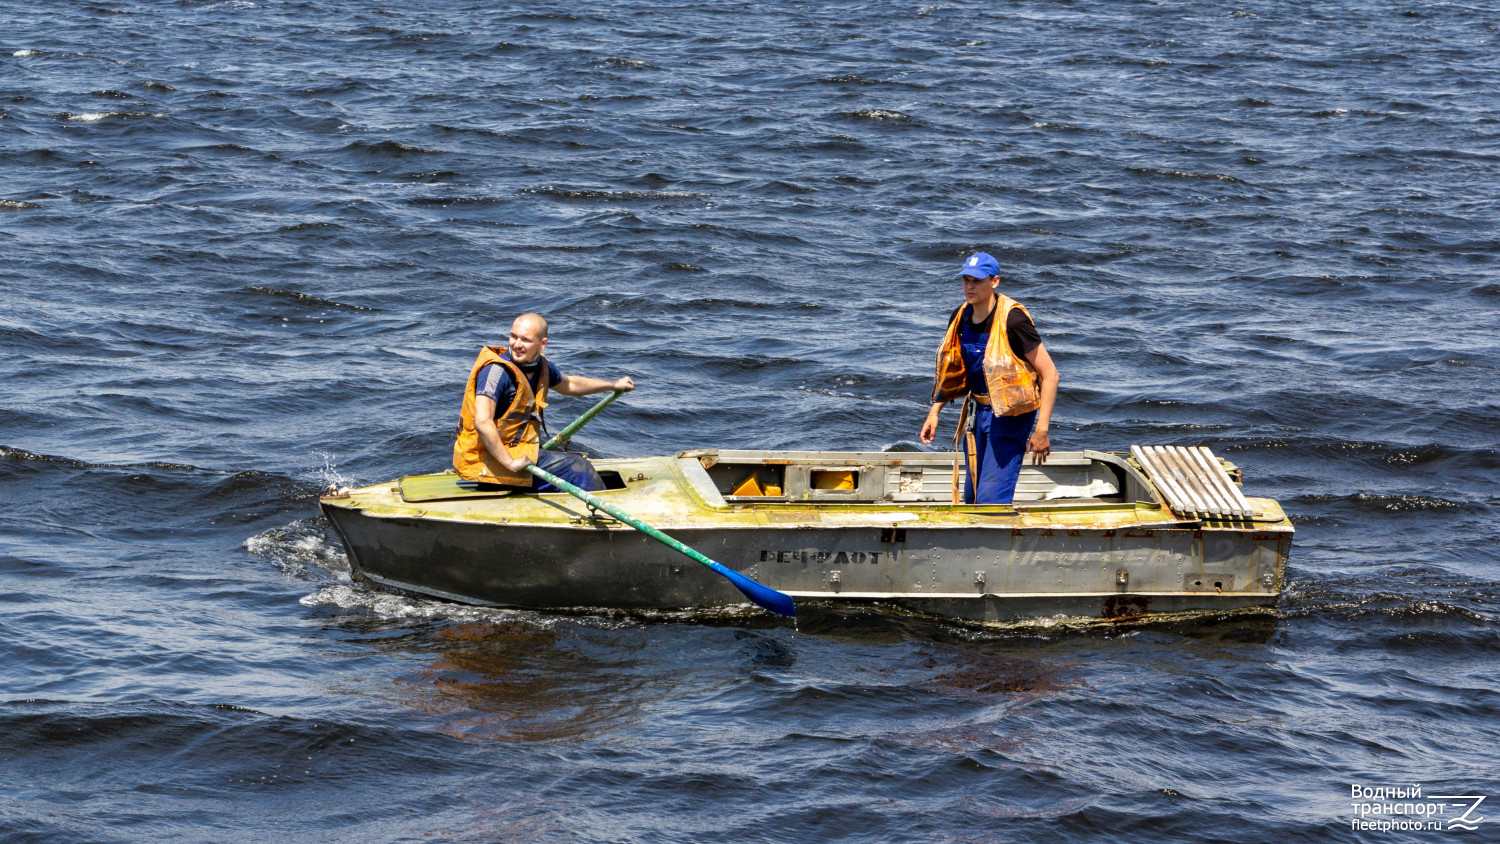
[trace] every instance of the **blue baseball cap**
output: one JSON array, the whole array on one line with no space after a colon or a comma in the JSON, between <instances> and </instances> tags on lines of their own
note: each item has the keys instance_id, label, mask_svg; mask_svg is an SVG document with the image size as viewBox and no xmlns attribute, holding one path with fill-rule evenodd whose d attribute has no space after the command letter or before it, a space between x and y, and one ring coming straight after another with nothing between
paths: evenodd
<instances>
[{"instance_id":1,"label":"blue baseball cap","mask_svg":"<svg viewBox=\"0 0 1500 844\"><path fill-rule=\"evenodd\" d=\"M980 252L968 257L960 271L960 275L983 279L998 275L999 269L997 260L986 252Z\"/></svg>"}]
</instances>

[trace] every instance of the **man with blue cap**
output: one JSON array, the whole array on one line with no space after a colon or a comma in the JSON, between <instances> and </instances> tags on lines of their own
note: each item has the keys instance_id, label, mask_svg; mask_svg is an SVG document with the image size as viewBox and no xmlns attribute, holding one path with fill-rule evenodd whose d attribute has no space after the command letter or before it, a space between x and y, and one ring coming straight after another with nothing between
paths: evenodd
<instances>
[{"instance_id":1,"label":"man with blue cap","mask_svg":"<svg viewBox=\"0 0 1500 844\"><path fill-rule=\"evenodd\" d=\"M1011 504L1025 453L1031 452L1034 464L1044 463L1051 450L1048 431L1059 380L1058 373L1025 307L998 292L999 274L998 261L982 251L967 258L960 271L965 299L950 318L948 330L938 352L933 402L919 435L924 444L935 439L940 411L951 399L962 398L964 403L955 437L955 451L964 453L968 470L962 502L978 504ZM958 466L955 462L954 501L959 502L957 483Z\"/></svg>"}]
</instances>

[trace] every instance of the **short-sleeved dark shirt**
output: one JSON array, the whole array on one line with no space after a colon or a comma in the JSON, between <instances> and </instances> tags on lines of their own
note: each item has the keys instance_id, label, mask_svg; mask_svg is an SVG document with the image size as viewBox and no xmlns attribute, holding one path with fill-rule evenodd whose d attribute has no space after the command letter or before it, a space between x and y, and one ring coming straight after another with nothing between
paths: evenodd
<instances>
[{"instance_id":1,"label":"short-sleeved dark shirt","mask_svg":"<svg viewBox=\"0 0 1500 844\"><path fill-rule=\"evenodd\" d=\"M971 394L988 395L988 389L983 370L983 356L990 337L997 308L993 308L985 320L977 325L970 322L971 306L964 304L950 316L950 322L960 309L964 311L965 316L960 325L960 347L966 371L966 384ZM1025 312L1019 308L1013 308L1009 313L1006 326L1008 342L1013 352L1019 357L1024 358L1043 343L1033 323Z\"/></svg>"},{"instance_id":2,"label":"short-sleeved dark shirt","mask_svg":"<svg viewBox=\"0 0 1500 844\"><path fill-rule=\"evenodd\" d=\"M475 389L475 396L483 395L494 400L496 418L504 414L515 397L516 387L509 368L497 363L492 363L482 368L476 378ZM535 393L545 361L549 389L555 386L562 378L562 374L555 364L544 357L528 366L517 364ZM508 353L501 357L509 360Z\"/></svg>"}]
</instances>

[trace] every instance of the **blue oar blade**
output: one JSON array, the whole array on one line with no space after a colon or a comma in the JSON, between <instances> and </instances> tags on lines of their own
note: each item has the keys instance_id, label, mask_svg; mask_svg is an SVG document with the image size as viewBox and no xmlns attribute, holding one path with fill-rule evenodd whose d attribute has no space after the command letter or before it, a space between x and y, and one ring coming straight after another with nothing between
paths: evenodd
<instances>
[{"instance_id":1,"label":"blue oar blade","mask_svg":"<svg viewBox=\"0 0 1500 844\"><path fill-rule=\"evenodd\" d=\"M788 617L796 617L795 609L793 600L790 596L765 586L747 577L716 562L709 561L709 567L724 576L755 604L771 612Z\"/></svg>"}]
</instances>

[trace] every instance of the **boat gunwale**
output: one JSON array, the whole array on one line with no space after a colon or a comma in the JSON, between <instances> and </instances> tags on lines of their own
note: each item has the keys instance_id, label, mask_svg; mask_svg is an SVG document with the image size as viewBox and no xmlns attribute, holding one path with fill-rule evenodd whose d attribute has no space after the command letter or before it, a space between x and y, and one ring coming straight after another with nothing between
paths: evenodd
<instances>
[{"instance_id":1,"label":"boat gunwale","mask_svg":"<svg viewBox=\"0 0 1500 844\"><path fill-rule=\"evenodd\" d=\"M1081 522L1011 522L991 524L957 523L941 521L881 521L873 518L865 522L788 521L774 524L735 522L713 523L665 523L672 531L695 530L835 530L900 528L910 530L996 530L1045 531L1060 530L1109 532L1121 530L1183 530L1241 532L1277 532L1292 533L1294 529L1286 517L1273 521L1254 520L1250 523L1212 523L1201 520L1182 520L1167 512L1165 521L1109 525ZM435 513L423 507L400 511L389 505L371 504L361 505L345 499L324 499L321 503L370 518L386 520L406 520L473 525L487 524L515 528L532 528L631 531L636 530L610 517L574 516L565 521L519 521L500 516L467 516ZM985 515L959 512L957 515Z\"/></svg>"},{"instance_id":2,"label":"boat gunwale","mask_svg":"<svg viewBox=\"0 0 1500 844\"><path fill-rule=\"evenodd\" d=\"M671 486L682 499L679 513L653 517L672 530L882 529L892 527L920 530L1014 529L1019 530L1185 530L1294 532L1289 518L1277 500L1257 497L1249 500L1263 504L1256 509L1273 517L1183 518L1160 501L1160 492L1147 479L1143 485L1158 501L1104 501L1096 498L1029 501L1022 504L971 504L942 501L727 501L710 478L700 458L723 455L731 459L776 454L819 463L836 454L858 462L894 452L776 452L756 450L697 449L669 455L600 459L597 464L619 471L627 486L595 493L627 507L632 493L641 493L622 470L631 467L641 469L654 464L656 477L666 468ZM412 519L462 524L489 524L529 528L629 529L612 519L563 507L554 519L534 515L506 515L505 511L522 502L576 505L567 493L534 493L524 490L499 499L457 498L407 503L400 495L400 478L346 491L338 497L321 499L327 505L381 519ZM1084 450L1066 453L1070 461L1081 464L1100 460L1139 473L1139 469L1116 454ZM489 512L454 512L453 502L490 502L496 507ZM941 452L915 452L919 455L934 455L923 462L941 462ZM758 514L786 520L766 525ZM994 520L983 523L963 521L961 517ZM901 515L902 519L881 519L884 514ZM709 488L720 503L708 499Z\"/></svg>"}]
</instances>

